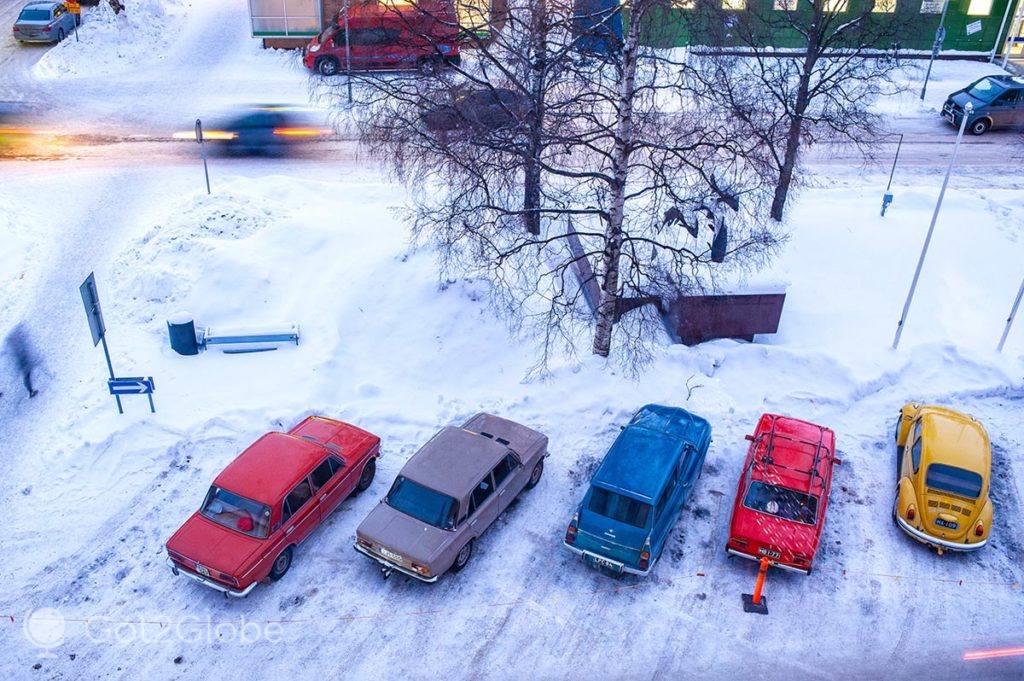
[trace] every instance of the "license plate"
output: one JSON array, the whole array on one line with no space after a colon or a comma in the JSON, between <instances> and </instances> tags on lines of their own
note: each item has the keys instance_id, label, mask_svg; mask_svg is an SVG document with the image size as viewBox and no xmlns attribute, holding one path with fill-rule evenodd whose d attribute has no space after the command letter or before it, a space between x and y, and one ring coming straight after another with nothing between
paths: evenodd
<instances>
[{"instance_id":1,"label":"license plate","mask_svg":"<svg viewBox=\"0 0 1024 681\"><path fill-rule=\"evenodd\" d=\"M202 565L197 563L196 568L197 573L206 577L210 577L209 569Z\"/></svg>"},{"instance_id":2,"label":"license plate","mask_svg":"<svg viewBox=\"0 0 1024 681\"><path fill-rule=\"evenodd\" d=\"M954 530L958 528L958 523L954 521L947 521L938 517L934 522L938 525L944 527L948 529L954 529Z\"/></svg>"},{"instance_id":3,"label":"license plate","mask_svg":"<svg viewBox=\"0 0 1024 681\"><path fill-rule=\"evenodd\" d=\"M621 571L621 565L610 560L596 556L591 556L592 563L597 567L619 572Z\"/></svg>"},{"instance_id":4,"label":"license plate","mask_svg":"<svg viewBox=\"0 0 1024 681\"><path fill-rule=\"evenodd\" d=\"M388 550L384 548L379 549L381 555L387 559L394 562L398 563L402 562L402 556L394 552Z\"/></svg>"},{"instance_id":5,"label":"license plate","mask_svg":"<svg viewBox=\"0 0 1024 681\"><path fill-rule=\"evenodd\" d=\"M949 122L953 123L954 121L954 115L951 113L945 113L944 116Z\"/></svg>"},{"instance_id":6,"label":"license plate","mask_svg":"<svg viewBox=\"0 0 1024 681\"><path fill-rule=\"evenodd\" d=\"M782 556L780 552L761 547L759 550L759 554L766 557L778 559Z\"/></svg>"}]
</instances>

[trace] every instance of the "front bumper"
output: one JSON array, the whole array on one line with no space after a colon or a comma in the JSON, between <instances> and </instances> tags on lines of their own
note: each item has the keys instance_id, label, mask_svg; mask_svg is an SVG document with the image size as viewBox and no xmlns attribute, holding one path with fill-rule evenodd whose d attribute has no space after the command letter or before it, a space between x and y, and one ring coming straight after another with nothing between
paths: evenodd
<instances>
[{"instance_id":1,"label":"front bumper","mask_svg":"<svg viewBox=\"0 0 1024 681\"><path fill-rule=\"evenodd\" d=\"M769 558L770 565L786 571L792 572L805 575L810 575L809 569L800 568L770 559ZM727 546L726 549L728 554L754 561L759 563L763 556L757 556L739 551Z\"/></svg>"},{"instance_id":2,"label":"front bumper","mask_svg":"<svg viewBox=\"0 0 1024 681\"><path fill-rule=\"evenodd\" d=\"M987 537L984 541L976 543L967 544L940 539L927 534L926 533L911 526L901 517L897 516L896 518L899 528L916 540L937 549L961 552L967 552L979 549L985 546L988 541Z\"/></svg>"},{"instance_id":3,"label":"front bumper","mask_svg":"<svg viewBox=\"0 0 1024 681\"><path fill-rule=\"evenodd\" d=\"M356 551L378 562L384 569L397 571L426 583L435 583L438 579L440 575L435 575L431 577L426 577L414 571L392 562L368 550L357 543L353 545Z\"/></svg>"},{"instance_id":4,"label":"front bumper","mask_svg":"<svg viewBox=\"0 0 1024 681\"><path fill-rule=\"evenodd\" d=\"M233 590L211 579L209 579L175 564L172 560L168 558L167 562L172 572L175 576L182 575L186 576L208 587L216 590L228 596L239 598L247 596L258 583L255 581L243 590Z\"/></svg>"},{"instance_id":5,"label":"front bumper","mask_svg":"<svg viewBox=\"0 0 1024 681\"><path fill-rule=\"evenodd\" d=\"M657 561L652 562L650 566L645 570L640 570L627 565L619 561L616 561L587 550L577 548L563 541L563 545L571 551L585 560L589 559L606 564L611 564L613 570L639 576L645 576L649 575Z\"/></svg>"}]
</instances>

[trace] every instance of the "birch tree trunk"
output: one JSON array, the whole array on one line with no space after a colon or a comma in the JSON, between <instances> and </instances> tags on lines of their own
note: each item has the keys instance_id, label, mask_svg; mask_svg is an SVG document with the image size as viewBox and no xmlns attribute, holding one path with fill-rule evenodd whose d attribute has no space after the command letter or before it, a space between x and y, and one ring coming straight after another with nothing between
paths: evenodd
<instances>
[{"instance_id":1,"label":"birch tree trunk","mask_svg":"<svg viewBox=\"0 0 1024 681\"><path fill-rule=\"evenodd\" d=\"M524 173L524 189L523 204L525 228L528 233L538 236L541 232L541 162L544 149L543 132L548 54L547 36L548 30L546 0L536 0L532 10L530 33L531 46L530 55L530 100L533 110L530 116L530 126L528 148L528 156Z\"/></svg>"}]
</instances>

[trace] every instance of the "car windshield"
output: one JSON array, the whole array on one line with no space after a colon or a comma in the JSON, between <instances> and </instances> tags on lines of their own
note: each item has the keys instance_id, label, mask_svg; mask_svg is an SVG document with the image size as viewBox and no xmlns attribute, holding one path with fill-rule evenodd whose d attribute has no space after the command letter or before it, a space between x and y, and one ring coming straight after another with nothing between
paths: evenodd
<instances>
[{"instance_id":1,"label":"car windshield","mask_svg":"<svg viewBox=\"0 0 1024 681\"><path fill-rule=\"evenodd\" d=\"M442 494L400 475L395 481L385 500L388 505L398 511L438 528L445 529L453 529L455 521L456 500L448 495Z\"/></svg>"},{"instance_id":2,"label":"car windshield","mask_svg":"<svg viewBox=\"0 0 1024 681\"><path fill-rule=\"evenodd\" d=\"M813 525L816 519L817 504L818 498L783 487L770 484L760 481L753 481L748 489L743 504L750 509L799 523Z\"/></svg>"},{"instance_id":3,"label":"car windshield","mask_svg":"<svg viewBox=\"0 0 1024 681\"><path fill-rule=\"evenodd\" d=\"M926 486L932 489L947 492L971 499L976 499L980 496L983 485L983 479L979 474L958 467L936 463L929 465L926 476Z\"/></svg>"},{"instance_id":4,"label":"car windshield","mask_svg":"<svg viewBox=\"0 0 1024 681\"><path fill-rule=\"evenodd\" d=\"M984 102L991 102L1006 89L1000 85L994 80L990 78L983 78L969 88L967 92L973 97Z\"/></svg>"},{"instance_id":5,"label":"car windshield","mask_svg":"<svg viewBox=\"0 0 1024 681\"><path fill-rule=\"evenodd\" d=\"M338 27L335 25L330 25L322 31L317 37L317 42L323 45L334 31L338 30Z\"/></svg>"},{"instance_id":6,"label":"car windshield","mask_svg":"<svg viewBox=\"0 0 1024 681\"><path fill-rule=\"evenodd\" d=\"M598 487L593 487L587 509L597 514L638 528L645 528L650 517L651 505Z\"/></svg>"},{"instance_id":7,"label":"car windshield","mask_svg":"<svg viewBox=\"0 0 1024 681\"><path fill-rule=\"evenodd\" d=\"M18 20L25 21L48 21L50 18L50 14L48 10L42 9L26 9L21 12Z\"/></svg>"},{"instance_id":8,"label":"car windshield","mask_svg":"<svg viewBox=\"0 0 1024 681\"><path fill-rule=\"evenodd\" d=\"M217 486L212 486L201 509L201 515L225 527L256 538L267 538L269 529L271 512L269 507L265 505L235 494Z\"/></svg>"}]
</instances>

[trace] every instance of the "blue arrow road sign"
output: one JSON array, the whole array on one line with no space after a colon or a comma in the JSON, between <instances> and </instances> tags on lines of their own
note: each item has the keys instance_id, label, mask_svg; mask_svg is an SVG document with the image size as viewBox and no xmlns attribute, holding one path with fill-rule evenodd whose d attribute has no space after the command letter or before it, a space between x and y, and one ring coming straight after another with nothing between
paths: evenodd
<instances>
[{"instance_id":1,"label":"blue arrow road sign","mask_svg":"<svg viewBox=\"0 0 1024 681\"><path fill-rule=\"evenodd\" d=\"M155 389L155 384L152 377L122 377L108 379L108 387L110 394L119 398L120 395L147 395L149 400L151 411L155 413L155 407L153 401L152 394Z\"/></svg>"}]
</instances>

